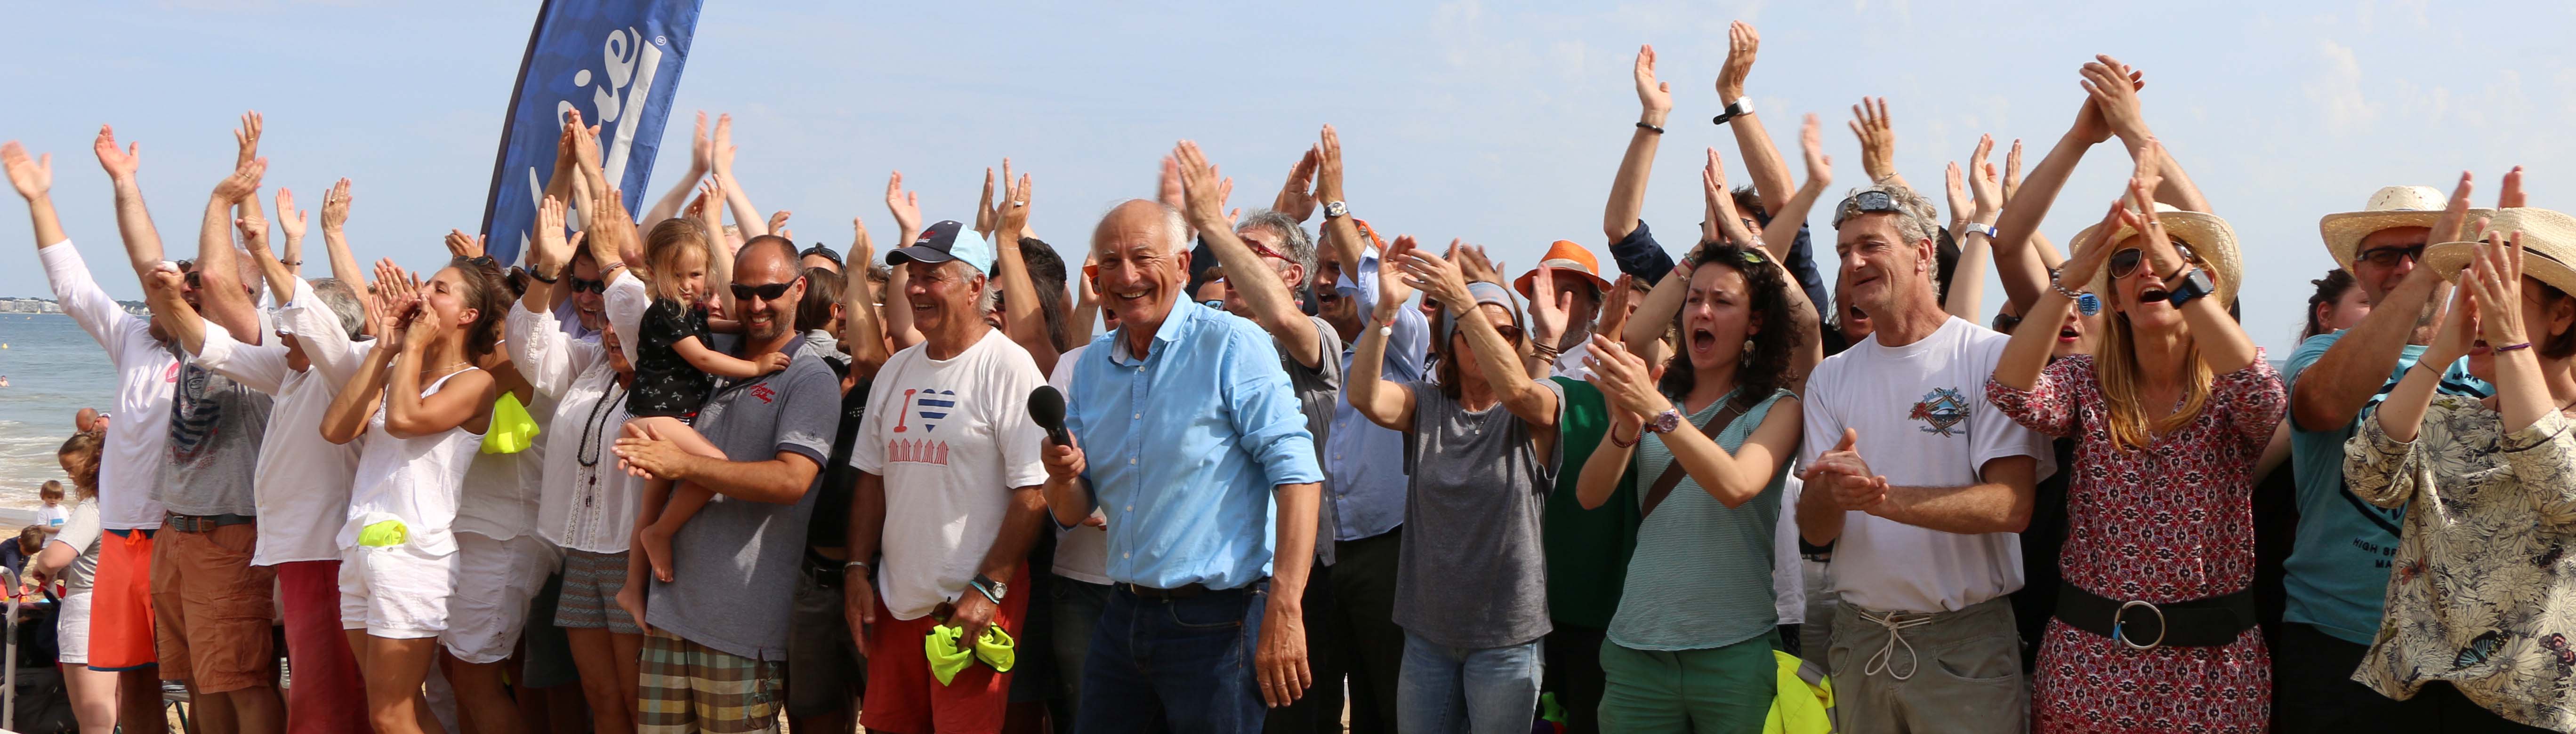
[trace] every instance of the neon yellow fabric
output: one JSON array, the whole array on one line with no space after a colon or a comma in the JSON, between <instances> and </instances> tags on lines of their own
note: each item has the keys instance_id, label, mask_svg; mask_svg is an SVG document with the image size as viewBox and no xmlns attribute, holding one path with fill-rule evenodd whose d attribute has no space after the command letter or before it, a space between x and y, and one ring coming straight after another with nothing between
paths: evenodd
<instances>
[{"instance_id":1,"label":"neon yellow fabric","mask_svg":"<svg viewBox=\"0 0 2576 734\"><path fill-rule=\"evenodd\" d=\"M984 662L998 672L1009 673L1015 665L1015 640L997 624L987 626L985 631L974 644L974 657Z\"/></svg>"},{"instance_id":2,"label":"neon yellow fabric","mask_svg":"<svg viewBox=\"0 0 2576 734\"><path fill-rule=\"evenodd\" d=\"M1831 681L1821 675L1812 683L1801 675L1802 659L1784 652L1774 650L1777 667L1777 684L1774 705L1765 723L1764 734L1829 734L1832 730L1830 711L1834 704Z\"/></svg>"},{"instance_id":3,"label":"neon yellow fabric","mask_svg":"<svg viewBox=\"0 0 2576 734\"><path fill-rule=\"evenodd\" d=\"M943 686L949 685L955 676L972 664L975 652L958 648L957 641L963 630L947 625L937 625L925 637L925 654L936 680Z\"/></svg>"},{"instance_id":4,"label":"neon yellow fabric","mask_svg":"<svg viewBox=\"0 0 2576 734\"><path fill-rule=\"evenodd\" d=\"M358 544L364 547L389 547L402 545L407 539L407 526L399 520L385 520L364 526L358 536Z\"/></svg>"},{"instance_id":5,"label":"neon yellow fabric","mask_svg":"<svg viewBox=\"0 0 2576 734\"><path fill-rule=\"evenodd\" d=\"M485 454L515 454L529 449L540 430L539 425L516 396L505 391L494 405L480 451Z\"/></svg>"}]
</instances>

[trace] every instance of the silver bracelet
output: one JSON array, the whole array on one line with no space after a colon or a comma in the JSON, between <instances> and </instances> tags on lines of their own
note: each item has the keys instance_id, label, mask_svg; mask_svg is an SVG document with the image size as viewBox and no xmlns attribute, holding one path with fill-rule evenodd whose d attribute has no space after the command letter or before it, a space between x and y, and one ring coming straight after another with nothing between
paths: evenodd
<instances>
[{"instance_id":1,"label":"silver bracelet","mask_svg":"<svg viewBox=\"0 0 2576 734\"><path fill-rule=\"evenodd\" d=\"M2084 294L2069 289L2060 282L2053 280L2050 283L2053 290L2071 301L2080 301Z\"/></svg>"}]
</instances>

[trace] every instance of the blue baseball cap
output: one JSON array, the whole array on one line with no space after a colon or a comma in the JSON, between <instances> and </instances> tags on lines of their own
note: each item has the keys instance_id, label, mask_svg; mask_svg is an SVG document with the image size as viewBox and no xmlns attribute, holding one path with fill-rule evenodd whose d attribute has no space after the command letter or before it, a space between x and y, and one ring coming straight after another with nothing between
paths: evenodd
<instances>
[{"instance_id":1,"label":"blue baseball cap","mask_svg":"<svg viewBox=\"0 0 2576 734\"><path fill-rule=\"evenodd\" d=\"M912 245L888 251L885 257L888 266L898 266L915 261L936 264L961 259L979 272L990 274L994 259L994 246L980 238L962 236L963 224L954 220L943 220L926 227Z\"/></svg>"}]
</instances>

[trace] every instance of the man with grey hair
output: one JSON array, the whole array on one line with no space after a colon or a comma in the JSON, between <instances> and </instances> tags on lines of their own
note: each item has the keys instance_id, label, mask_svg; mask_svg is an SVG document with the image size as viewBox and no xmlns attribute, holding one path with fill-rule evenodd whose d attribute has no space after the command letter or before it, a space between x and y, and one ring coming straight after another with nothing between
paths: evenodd
<instances>
[{"instance_id":1,"label":"man with grey hair","mask_svg":"<svg viewBox=\"0 0 2576 734\"><path fill-rule=\"evenodd\" d=\"M2010 594L2023 584L2017 535L2029 522L2036 481L2052 470L2047 441L1989 408L1984 391L2008 337L1944 312L1934 283L1935 227L1929 202L1900 184L1884 182L1854 192L1833 215L1847 296L1875 325L1872 337L1822 362L1808 379L1801 460L1807 484L1794 517L1808 544L1834 544L1833 580L1842 602L1834 614L1829 659L1835 663L1839 729L1852 733L2023 730L2029 708Z\"/></svg>"},{"instance_id":2,"label":"man with grey hair","mask_svg":"<svg viewBox=\"0 0 2576 734\"><path fill-rule=\"evenodd\" d=\"M345 704L364 695L361 677L340 625L338 578L341 563L333 537L345 521L359 446L332 444L312 429L360 366L351 345L361 340L364 311L353 285L337 278L300 279L270 252L265 237L253 235L247 260L278 294L287 296L276 315L275 340L247 344L211 320L183 316L172 320L172 331L195 364L274 398L273 412L260 443L252 484L258 520L250 565L274 569L290 665L298 677L286 700L288 717L299 731L364 731L364 713ZM343 244L332 244L335 266L343 259Z\"/></svg>"},{"instance_id":3,"label":"man with grey hair","mask_svg":"<svg viewBox=\"0 0 2576 734\"><path fill-rule=\"evenodd\" d=\"M924 341L893 354L876 374L864 416L851 445L849 464L858 471L849 506L844 603L854 636L869 659L862 725L871 731L1001 731L1011 692L1010 660L968 666L934 682L931 658L920 640L954 630L954 651L978 650L994 639L1020 639L1029 603L1027 557L1037 540L1046 506L1039 490L1046 476L1039 460L1044 435L1026 408L1030 394L1046 382L1028 353L985 319L994 304L993 251L984 239L960 235L961 223L943 220L926 228L914 244L887 253L888 265L909 269L906 296Z\"/></svg>"},{"instance_id":4,"label":"man with grey hair","mask_svg":"<svg viewBox=\"0 0 2576 734\"><path fill-rule=\"evenodd\" d=\"M1164 203L1133 199L1112 209L1094 230L1092 250L1104 310L1117 315L1119 328L1098 338L1073 361L1064 440L1045 447L1045 496L1059 527L1083 523L1097 507L1107 516L1107 577L1115 584L1094 628L1085 662L1075 731L1100 734L1146 730L1249 733L1263 728L1265 708L1292 705L1316 682L1309 669L1302 606L1312 559L1321 473L1312 439L1274 337L1247 321L1186 301L1189 227L1178 209Z\"/></svg>"},{"instance_id":5,"label":"man with grey hair","mask_svg":"<svg viewBox=\"0 0 2576 734\"><path fill-rule=\"evenodd\" d=\"M1276 210L1258 210L1230 225L1220 215L1217 174L1195 144L1183 141L1175 151L1185 202L1184 216L1197 230L1225 273L1223 302L1230 313L1253 320L1272 336L1315 444L1326 445L1342 385L1342 337L1330 322L1302 311L1295 297L1315 271L1316 246L1296 218ZM1332 612L1330 567L1335 561L1336 513L1330 493L1322 493L1317 513L1316 554L1302 603L1311 670L1322 685L1293 705L1271 709L1265 731L1273 734L1338 730L1343 706L1341 681L1344 671L1327 623Z\"/></svg>"}]
</instances>

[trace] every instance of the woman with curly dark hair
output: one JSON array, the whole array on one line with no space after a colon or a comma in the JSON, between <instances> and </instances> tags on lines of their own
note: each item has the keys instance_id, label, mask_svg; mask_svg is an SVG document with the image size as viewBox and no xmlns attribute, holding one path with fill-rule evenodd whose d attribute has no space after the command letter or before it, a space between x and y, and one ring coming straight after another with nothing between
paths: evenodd
<instances>
[{"instance_id":1,"label":"woman with curly dark hair","mask_svg":"<svg viewBox=\"0 0 2576 734\"><path fill-rule=\"evenodd\" d=\"M1600 653L1607 684L1599 714L1604 730L1653 729L1684 720L1713 731L1759 730L1771 706L1776 669L1772 653L1778 639L1773 560L1787 462L1796 455L1803 422L1796 390L1821 354L1814 311L1794 303L1786 270L1760 250L1715 243L1704 246L1640 308L1635 318L1660 322L1670 313L1681 337L1681 350L1655 379L1647 363L1617 343L1596 336L1587 368L1613 410L1612 427L1583 468L1578 497L1589 508L1609 499L1624 472L1635 472L1645 513L1620 601Z\"/></svg>"}]
</instances>

